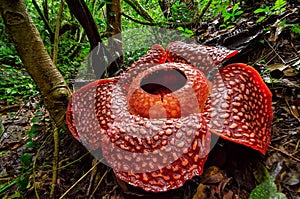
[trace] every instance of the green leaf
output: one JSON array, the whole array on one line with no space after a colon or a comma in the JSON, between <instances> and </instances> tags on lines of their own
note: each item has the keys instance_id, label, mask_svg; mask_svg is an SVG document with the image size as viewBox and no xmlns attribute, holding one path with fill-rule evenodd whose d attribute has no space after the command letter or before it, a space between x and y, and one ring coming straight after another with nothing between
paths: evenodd
<instances>
[{"instance_id":1,"label":"green leaf","mask_svg":"<svg viewBox=\"0 0 300 199\"><path fill-rule=\"evenodd\" d=\"M270 178L270 175L266 167L263 163L259 162L257 165L257 170L253 173L255 178L258 183L262 183ZM268 70L264 70L262 74L267 74L271 72Z\"/></svg>"},{"instance_id":2,"label":"green leaf","mask_svg":"<svg viewBox=\"0 0 300 199\"><path fill-rule=\"evenodd\" d=\"M231 14L227 13L223 13L222 15L224 18L224 22L228 21L231 17Z\"/></svg>"},{"instance_id":3,"label":"green leaf","mask_svg":"<svg viewBox=\"0 0 300 199\"><path fill-rule=\"evenodd\" d=\"M26 149L32 148L36 147L37 143L32 141L28 141L26 144L25 150Z\"/></svg>"},{"instance_id":4,"label":"green leaf","mask_svg":"<svg viewBox=\"0 0 300 199\"><path fill-rule=\"evenodd\" d=\"M273 194L270 196L270 199L287 199L286 195L282 193L278 192Z\"/></svg>"},{"instance_id":5,"label":"green leaf","mask_svg":"<svg viewBox=\"0 0 300 199\"><path fill-rule=\"evenodd\" d=\"M32 156L30 154L26 153L24 153L20 158L21 161L25 167L30 166L32 160Z\"/></svg>"},{"instance_id":6,"label":"green leaf","mask_svg":"<svg viewBox=\"0 0 300 199\"><path fill-rule=\"evenodd\" d=\"M36 135L38 127L38 125L34 124L33 124L30 129L30 130L27 131L27 135L28 133L30 138L34 138Z\"/></svg>"},{"instance_id":7,"label":"green leaf","mask_svg":"<svg viewBox=\"0 0 300 199\"><path fill-rule=\"evenodd\" d=\"M267 16L263 16L261 17L255 22L259 23L263 21L266 17Z\"/></svg>"},{"instance_id":8,"label":"green leaf","mask_svg":"<svg viewBox=\"0 0 300 199\"><path fill-rule=\"evenodd\" d=\"M259 8L255 10L254 13L254 14L263 13L261 12L266 12L266 9L260 8Z\"/></svg>"},{"instance_id":9,"label":"green leaf","mask_svg":"<svg viewBox=\"0 0 300 199\"><path fill-rule=\"evenodd\" d=\"M184 33L185 31L185 33L193 35L193 31L189 29L185 29Z\"/></svg>"},{"instance_id":10,"label":"green leaf","mask_svg":"<svg viewBox=\"0 0 300 199\"><path fill-rule=\"evenodd\" d=\"M230 16L226 16L224 19L225 22L229 20Z\"/></svg>"},{"instance_id":11,"label":"green leaf","mask_svg":"<svg viewBox=\"0 0 300 199\"><path fill-rule=\"evenodd\" d=\"M256 187L251 193L249 197L249 199L275 199L279 198L282 199L287 199L287 198L283 193L279 193L277 190L277 188L274 182L274 180L273 178L269 178L269 179L265 181Z\"/></svg>"},{"instance_id":12,"label":"green leaf","mask_svg":"<svg viewBox=\"0 0 300 199\"><path fill-rule=\"evenodd\" d=\"M280 22L279 26L284 27L286 24L286 19L284 19Z\"/></svg>"},{"instance_id":13,"label":"green leaf","mask_svg":"<svg viewBox=\"0 0 300 199\"><path fill-rule=\"evenodd\" d=\"M5 150L0 152L0 157L1 157L7 154L8 152L8 150Z\"/></svg>"},{"instance_id":14,"label":"green leaf","mask_svg":"<svg viewBox=\"0 0 300 199\"><path fill-rule=\"evenodd\" d=\"M292 24L291 31L297 34L300 34L300 25L298 24Z\"/></svg>"},{"instance_id":15,"label":"green leaf","mask_svg":"<svg viewBox=\"0 0 300 199\"><path fill-rule=\"evenodd\" d=\"M223 18L224 17L228 17L229 16L230 18L231 14L227 12L226 12L222 13Z\"/></svg>"},{"instance_id":16,"label":"green leaf","mask_svg":"<svg viewBox=\"0 0 300 199\"><path fill-rule=\"evenodd\" d=\"M184 28L183 27L179 27L177 28L178 30L183 32L184 30Z\"/></svg>"},{"instance_id":17,"label":"green leaf","mask_svg":"<svg viewBox=\"0 0 300 199\"><path fill-rule=\"evenodd\" d=\"M21 198L21 196L20 192L16 191L18 192L16 192L9 196L4 196L4 198L2 199L8 199Z\"/></svg>"},{"instance_id":18,"label":"green leaf","mask_svg":"<svg viewBox=\"0 0 300 199\"><path fill-rule=\"evenodd\" d=\"M41 122L40 118L36 117L33 117L31 121L33 123L37 122Z\"/></svg>"},{"instance_id":19,"label":"green leaf","mask_svg":"<svg viewBox=\"0 0 300 199\"><path fill-rule=\"evenodd\" d=\"M275 3L275 4L272 8L272 10L278 10L286 5L287 2L284 0L276 0Z\"/></svg>"},{"instance_id":20,"label":"green leaf","mask_svg":"<svg viewBox=\"0 0 300 199\"><path fill-rule=\"evenodd\" d=\"M235 15L239 15L243 14L243 11L241 10L237 12L236 11Z\"/></svg>"},{"instance_id":21,"label":"green leaf","mask_svg":"<svg viewBox=\"0 0 300 199\"><path fill-rule=\"evenodd\" d=\"M22 191L26 190L27 187L29 183L29 175L25 174L24 174L20 176L17 184L18 184L19 189Z\"/></svg>"},{"instance_id":22,"label":"green leaf","mask_svg":"<svg viewBox=\"0 0 300 199\"><path fill-rule=\"evenodd\" d=\"M233 12L234 12L239 8L239 4L237 4L239 3L235 4L233 8Z\"/></svg>"}]
</instances>

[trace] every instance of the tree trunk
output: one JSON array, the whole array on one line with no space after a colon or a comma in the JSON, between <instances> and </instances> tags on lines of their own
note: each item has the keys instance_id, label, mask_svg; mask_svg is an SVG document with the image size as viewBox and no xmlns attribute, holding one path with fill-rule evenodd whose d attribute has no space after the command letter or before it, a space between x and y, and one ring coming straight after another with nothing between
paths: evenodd
<instances>
[{"instance_id":1,"label":"tree trunk","mask_svg":"<svg viewBox=\"0 0 300 199\"><path fill-rule=\"evenodd\" d=\"M108 76L112 76L115 73L120 69L123 62L122 40L121 33L122 26L121 21L121 7L120 0L111 0L107 5L106 3L107 30L106 30L109 36L108 45L109 51L111 55L113 61L110 65L107 71L108 72Z\"/></svg>"},{"instance_id":2,"label":"tree trunk","mask_svg":"<svg viewBox=\"0 0 300 199\"><path fill-rule=\"evenodd\" d=\"M93 69L97 79L100 79L106 69L105 67L109 63L107 63L104 58L108 56L108 61L109 59L110 54L108 53L104 44L101 44L102 41L98 31L97 26L84 0L66 0L66 1L71 12L76 18L82 26L86 33L90 44L91 57Z\"/></svg>"},{"instance_id":3,"label":"tree trunk","mask_svg":"<svg viewBox=\"0 0 300 199\"><path fill-rule=\"evenodd\" d=\"M7 30L25 67L35 82L39 91L44 99L44 104L57 126L63 128L66 132L68 129L65 120L65 114L69 97L71 96L71 92L59 70L54 65L44 46L39 34L27 10L23 0L0 0L0 12L4 21Z\"/></svg>"}]
</instances>

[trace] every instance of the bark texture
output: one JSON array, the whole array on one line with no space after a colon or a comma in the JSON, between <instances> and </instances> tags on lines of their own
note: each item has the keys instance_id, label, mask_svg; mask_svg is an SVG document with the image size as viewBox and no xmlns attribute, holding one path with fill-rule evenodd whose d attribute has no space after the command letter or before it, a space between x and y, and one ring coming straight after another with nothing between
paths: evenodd
<instances>
[{"instance_id":1,"label":"bark texture","mask_svg":"<svg viewBox=\"0 0 300 199\"><path fill-rule=\"evenodd\" d=\"M24 65L24 66L35 82L39 91L44 99L44 104L57 126L63 128L66 132L68 129L65 120L65 114L69 97L71 96L71 92L59 70L54 65L49 55L46 50L42 41L40 35L29 14L24 3L24 0L0 0L0 12L4 21L6 29L9 34Z\"/></svg>"}]
</instances>

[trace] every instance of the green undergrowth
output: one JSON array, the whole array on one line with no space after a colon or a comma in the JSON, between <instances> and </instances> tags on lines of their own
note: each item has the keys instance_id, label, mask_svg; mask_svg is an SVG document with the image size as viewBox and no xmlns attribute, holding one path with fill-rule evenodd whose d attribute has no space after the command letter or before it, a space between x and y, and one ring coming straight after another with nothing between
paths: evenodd
<instances>
[{"instance_id":1,"label":"green undergrowth","mask_svg":"<svg viewBox=\"0 0 300 199\"><path fill-rule=\"evenodd\" d=\"M19 69L10 65L2 64L0 70L0 101L2 100L7 102L9 104L17 103L24 99L28 99L28 98L37 96L39 93L36 88L36 86L33 81L31 77L26 73L24 69Z\"/></svg>"}]
</instances>

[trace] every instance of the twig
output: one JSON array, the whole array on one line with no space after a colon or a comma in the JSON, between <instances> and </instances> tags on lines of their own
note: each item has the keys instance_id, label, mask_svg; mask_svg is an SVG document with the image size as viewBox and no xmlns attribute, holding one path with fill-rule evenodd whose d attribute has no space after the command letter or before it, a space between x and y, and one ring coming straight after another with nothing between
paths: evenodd
<instances>
[{"instance_id":1,"label":"twig","mask_svg":"<svg viewBox=\"0 0 300 199\"><path fill-rule=\"evenodd\" d=\"M53 198L55 190L57 180L57 176L58 170L57 171L58 166L58 162L59 148L59 135L58 130L55 124L53 124L53 128L54 128L53 132L54 146L54 153L52 173L52 181L50 193L50 198Z\"/></svg>"},{"instance_id":2,"label":"twig","mask_svg":"<svg viewBox=\"0 0 300 199\"><path fill-rule=\"evenodd\" d=\"M93 195L94 195L96 191L99 187L104 178L108 173L110 170L110 168L106 170L106 171L101 178L98 183L94 190L90 196L90 198L88 199L91 199Z\"/></svg>"},{"instance_id":3,"label":"twig","mask_svg":"<svg viewBox=\"0 0 300 199\"><path fill-rule=\"evenodd\" d=\"M286 99L288 98L284 98L287 105L291 114L300 122L300 118L294 113L290 105L289 104L288 100Z\"/></svg>"},{"instance_id":4,"label":"twig","mask_svg":"<svg viewBox=\"0 0 300 199\"><path fill-rule=\"evenodd\" d=\"M186 26L191 26L196 25L197 21L196 19L191 22L160 22L151 22L141 21L134 18L128 15L123 12L122 11L121 15L136 23L143 24L141 25L156 26L160 26L162 28L167 28L171 27L172 28Z\"/></svg>"},{"instance_id":5,"label":"twig","mask_svg":"<svg viewBox=\"0 0 300 199\"><path fill-rule=\"evenodd\" d=\"M255 65L260 61L264 59L270 55L272 54L272 50L268 51L270 52L265 52L267 53L263 55L264 51L263 51L261 55L252 65Z\"/></svg>"},{"instance_id":6,"label":"twig","mask_svg":"<svg viewBox=\"0 0 300 199\"><path fill-rule=\"evenodd\" d=\"M209 0L202 10L201 10L200 14L195 18L198 18L199 19L203 17L204 14L207 10L208 9L212 2L212 0Z\"/></svg>"},{"instance_id":7,"label":"twig","mask_svg":"<svg viewBox=\"0 0 300 199\"><path fill-rule=\"evenodd\" d=\"M270 41L265 40L274 53L277 55L284 65L285 64L286 64L285 60L283 60L281 56L280 56L269 42Z\"/></svg>"},{"instance_id":8,"label":"twig","mask_svg":"<svg viewBox=\"0 0 300 199\"><path fill-rule=\"evenodd\" d=\"M19 103L17 104L10 105L3 107L0 108L0 113L12 111L10 110L18 108L20 107L20 104Z\"/></svg>"},{"instance_id":9,"label":"twig","mask_svg":"<svg viewBox=\"0 0 300 199\"><path fill-rule=\"evenodd\" d=\"M159 25L163 25L155 22L148 22L142 21L135 19L128 15L122 12L121 15L122 15L132 21L143 25L154 26Z\"/></svg>"},{"instance_id":10,"label":"twig","mask_svg":"<svg viewBox=\"0 0 300 199\"><path fill-rule=\"evenodd\" d=\"M32 2L36 10L40 16L46 27L46 28L48 31L48 33L49 31L51 42L54 37L54 34L46 18L42 13L42 12L39 7L36 1L37 0L32 0Z\"/></svg>"},{"instance_id":11,"label":"twig","mask_svg":"<svg viewBox=\"0 0 300 199\"><path fill-rule=\"evenodd\" d=\"M152 18L138 1L134 0L123 0L128 4L142 17L146 20L150 22L154 22L154 20Z\"/></svg>"},{"instance_id":12,"label":"twig","mask_svg":"<svg viewBox=\"0 0 300 199\"><path fill-rule=\"evenodd\" d=\"M53 58L52 57L54 65L57 65L58 50L59 36L59 32L61 24L63 11L64 9L64 0L61 0L60 5L59 12L57 17L55 30L54 41Z\"/></svg>"},{"instance_id":13,"label":"twig","mask_svg":"<svg viewBox=\"0 0 300 199\"><path fill-rule=\"evenodd\" d=\"M295 160L298 162L300 162L300 159L297 158L293 156L287 152L283 151L280 149L274 147L270 145L269 148L270 146L270 148L282 153Z\"/></svg>"},{"instance_id":14,"label":"twig","mask_svg":"<svg viewBox=\"0 0 300 199\"><path fill-rule=\"evenodd\" d=\"M87 155L90 153L88 152L84 154L84 155L77 159L65 165L58 168L58 170L64 169L65 168L79 161Z\"/></svg>"},{"instance_id":15,"label":"twig","mask_svg":"<svg viewBox=\"0 0 300 199\"><path fill-rule=\"evenodd\" d=\"M53 124L53 129L54 149L54 155L52 173L52 181L50 193L50 198L53 198L57 181L57 172L58 164L59 144L59 137L58 130L55 124ZM59 32L61 24L62 19L62 15L64 8L64 0L61 0L60 5L59 12L57 18L55 30L54 41L53 60L54 65L57 65L58 50L59 36Z\"/></svg>"},{"instance_id":16,"label":"twig","mask_svg":"<svg viewBox=\"0 0 300 199\"><path fill-rule=\"evenodd\" d=\"M94 179L95 175L96 177L97 171L97 167L95 167L91 173L90 181L89 184L86 195L88 196L92 187ZM98 161L94 158L92 161L92 165L96 164L97 162Z\"/></svg>"},{"instance_id":17,"label":"twig","mask_svg":"<svg viewBox=\"0 0 300 199\"><path fill-rule=\"evenodd\" d=\"M69 193L76 185L90 173L100 162L99 160L94 166L93 164L93 167L79 179L62 195L59 199L61 199Z\"/></svg>"},{"instance_id":18,"label":"twig","mask_svg":"<svg viewBox=\"0 0 300 199\"><path fill-rule=\"evenodd\" d=\"M298 140L298 141L295 148L294 152L297 152L300 144L300 140Z\"/></svg>"},{"instance_id":19,"label":"twig","mask_svg":"<svg viewBox=\"0 0 300 199\"><path fill-rule=\"evenodd\" d=\"M39 195L37 191L36 183L35 178L35 174L36 164L37 158L39 155L41 151L41 150L44 146L47 141L48 143L48 138L52 135L50 134L43 142L38 150L37 149L35 160L34 158L33 167L33 179L35 194L37 199L40 199Z\"/></svg>"}]
</instances>

